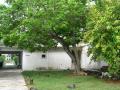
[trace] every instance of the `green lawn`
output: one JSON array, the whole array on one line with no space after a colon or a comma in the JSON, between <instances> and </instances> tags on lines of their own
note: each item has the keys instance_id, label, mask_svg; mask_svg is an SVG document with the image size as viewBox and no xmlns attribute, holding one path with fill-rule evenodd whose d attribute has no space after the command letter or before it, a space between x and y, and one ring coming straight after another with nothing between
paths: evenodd
<instances>
[{"instance_id":1,"label":"green lawn","mask_svg":"<svg viewBox=\"0 0 120 90\"><path fill-rule=\"evenodd\" d=\"M33 86L37 88L39 90L120 90L120 84L110 83L108 83L102 80L96 78L92 76L74 76L69 73L70 72L64 71L56 71L58 72L54 71L48 72L49 71L45 72L46 71L42 72L35 72L31 71L29 72L23 72L23 74L25 78L27 77L31 77L34 81L34 82ZM68 89L67 86L72 84L76 84L76 89Z\"/></svg>"}]
</instances>

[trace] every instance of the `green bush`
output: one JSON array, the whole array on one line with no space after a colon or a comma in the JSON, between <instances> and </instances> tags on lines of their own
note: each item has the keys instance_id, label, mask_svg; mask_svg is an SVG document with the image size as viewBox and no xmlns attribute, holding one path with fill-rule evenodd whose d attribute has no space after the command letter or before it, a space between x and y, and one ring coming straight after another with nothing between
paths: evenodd
<instances>
[{"instance_id":1,"label":"green bush","mask_svg":"<svg viewBox=\"0 0 120 90\"><path fill-rule=\"evenodd\" d=\"M13 58L14 61L17 66L18 63L18 56L14 55Z\"/></svg>"},{"instance_id":2,"label":"green bush","mask_svg":"<svg viewBox=\"0 0 120 90\"><path fill-rule=\"evenodd\" d=\"M98 60L96 61L103 60L108 63L108 70L111 75L116 76L120 76L120 5L119 0L95 0L97 1L95 5L91 6L89 11L88 14L86 31L87 30L85 34L85 41L90 44L89 53L92 54L92 60Z\"/></svg>"},{"instance_id":3,"label":"green bush","mask_svg":"<svg viewBox=\"0 0 120 90\"><path fill-rule=\"evenodd\" d=\"M0 58L0 62L3 62L5 60L5 56L3 55L1 55Z\"/></svg>"}]
</instances>

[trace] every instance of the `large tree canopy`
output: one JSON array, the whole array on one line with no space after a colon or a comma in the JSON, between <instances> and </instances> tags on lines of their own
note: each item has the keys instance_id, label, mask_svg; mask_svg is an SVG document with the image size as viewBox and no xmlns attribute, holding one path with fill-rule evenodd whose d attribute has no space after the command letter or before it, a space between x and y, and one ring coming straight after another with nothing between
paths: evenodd
<instances>
[{"instance_id":1,"label":"large tree canopy","mask_svg":"<svg viewBox=\"0 0 120 90\"><path fill-rule=\"evenodd\" d=\"M105 60L109 65L109 69L110 73L114 75L119 74L120 76L120 4L119 0L97 0L96 5L95 5L91 7L90 8L88 15L88 20L87 27L86 38L85 36L87 43L88 41L90 45L90 49L89 50L92 55L92 59L97 60Z\"/></svg>"},{"instance_id":2,"label":"large tree canopy","mask_svg":"<svg viewBox=\"0 0 120 90\"><path fill-rule=\"evenodd\" d=\"M4 10L4 12L1 8L2 14L0 14L0 30L2 33L3 39L5 44L11 46L16 46L19 48L26 49L32 51L36 51L36 50L40 51L44 51L48 50L53 47L56 47L59 42L62 45L64 49L71 58L75 66L76 73L77 72L79 72L81 68L80 63L80 50L78 47L79 42L81 42L83 38L83 35L84 29L86 25L86 0L7 0L7 1L9 5Z\"/></svg>"}]
</instances>

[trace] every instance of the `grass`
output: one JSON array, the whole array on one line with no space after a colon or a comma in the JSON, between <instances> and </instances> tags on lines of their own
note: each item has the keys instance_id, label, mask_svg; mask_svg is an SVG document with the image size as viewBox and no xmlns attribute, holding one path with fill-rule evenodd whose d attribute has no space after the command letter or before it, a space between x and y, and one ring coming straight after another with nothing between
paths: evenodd
<instances>
[{"instance_id":1,"label":"grass","mask_svg":"<svg viewBox=\"0 0 120 90\"><path fill-rule=\"evenodd\" d=\"M34 81L34 82L33 86L37 88L39 90L120 90L120 84L108 83L102 80L96 78L92 76L74 76L69 73L71 72L63 71L40 71L42 72L38 71L40 72L36 71L26 71L28 72L23 72L23 76L26 78L29 77L33 79ZM76 88L74 89L68 89L67 86L72 84L76 84Z\"/></svg>"}]
</instances>

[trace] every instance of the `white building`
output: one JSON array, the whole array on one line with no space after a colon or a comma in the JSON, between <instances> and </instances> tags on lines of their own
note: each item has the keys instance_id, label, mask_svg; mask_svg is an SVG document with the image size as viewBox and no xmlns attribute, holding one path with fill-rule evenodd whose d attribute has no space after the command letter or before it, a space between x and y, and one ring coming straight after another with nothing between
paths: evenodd
<instances>
[{"instance_id":1,"label":"white building","mask_svg":"<svg viewBox=\"0 0 120 90\"><path fill-rule=\"evenodd\" d=\"M2 54L5 56L5 60L10 61L12 56L10 55L12 54Z\"/></svg>"},{"instance_id":2,"label":"white building","mask_svg":"<svg viewBox=\"0 0 120 90\"><path fill-rule=\"evenodd\" d=\"M25 51L23 51L22 65L22 69L25 70L31 70L46 69L55 69L62 70L69 69L73 69L73 67L72 62L70 58L65 51L61 48L56 48L58 49L53 49L45 53L40 52L36 52L32 53ZM85 69L89 70L92 69L98 69L102 67L102 66L106 66L107 64L104 62L95 62L90 60L90 57L87 56L87 52L88 48L86 45L83 49L82 54L81 61L82 59L81 64L82 68Z\"/></svg>"},{"instance_id":3,"label":"white building","mask_svg":"<svg viewBox=\"0 0 120 90\"><path fill-rule=\"evenodd\" d=\"M35 52L31 53L27 51L23 50L14 49L12 48L0 47L1 48L0 53L10 53L8 54L13 53L18 53L20 56L19 60L20 59L19 63L21 66L22 70L34 70L49 69L55 69L60 70L73 69L73 65L71 60L69 56L67 54L61 47L54 49L51 50L45 53L41 52ZM87 70L94 69L98 69L102 67L102 66L106 66L107 64L104 62L95 62L90 60L90 57L87 56L87 52L88 48L89 47L85 46L82 51L81 61L81 65L83 69L89 69Z\"/></svg>"}]
</instances>

